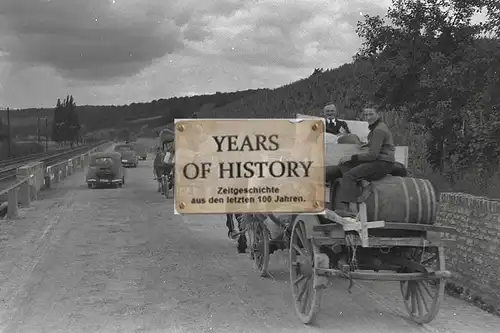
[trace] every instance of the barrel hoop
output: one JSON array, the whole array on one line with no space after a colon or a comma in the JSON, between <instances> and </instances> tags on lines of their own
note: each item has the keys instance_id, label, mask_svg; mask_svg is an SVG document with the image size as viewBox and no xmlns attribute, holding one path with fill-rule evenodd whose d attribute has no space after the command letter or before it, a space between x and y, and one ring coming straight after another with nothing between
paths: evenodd
<instances>
[{"instance_id":1,"label":"barrel hoop","mask_svg":"<svg viewBox=\"0 0 500 333\"><path fill-rule=\"evenodd\" d=\"M430 222L434 222L435 217L436 219L437 206L436 197L434 189L431 182L428 180L424 180L427 190L428 188L429 194L429 199L431 202L429 206L429 217L428 221Z\"/></svg>"},{"instance_id":2,"label":"barrel hoop","mask_svg":"<svg viewBox=\"0 0 500 333\"><path fill-rule=\"evenodd\" d=\"M414 184L418 202L417 208L418 212L418 218L417 223L421 223L422 221L422 208L423 210L422 203L422 199L420 191L419 183L415 178L411 178L413 183ZM421 179L418 179L419 182L420 180Z\"/></svg>"},{"instance_id":3,"label":"barrel hoop","mask_svg":"<svg viewBox=\"0 0 500 333\"><path fill-rule=\"evenodd\" d=\"M425 180L422 180L422 184L423 183L426 195L426 203L428 208L427 211L427 222L429 222L431 220L432 216L432 205L431 194L430 194L426 183Z\"/></svg>"},{"instance_id":4,"label":"barrel hoop","mask_svg":"<svg viewBox=\"0 0 500 333\"><path fill-rule=\"evenodd\" d=\"M427 222L430 222L432 218L432 206L431 193L429 193L429 188L428 190L427 184L425 180L422 180L422 182L424 186L425 191L427 200Z\"/></svg>"},{"instance_id":5,"label":"barrel hoop","mask_svg":"<svg viewBox=\"0 0 500 333\"><path fill-rule=\"evenodd\" d=\"M378 193L377 189L373 186L372 187L372 192L374 196L374 221L376 221L378 220L379 206L378 197Z\"/></svg>"},{"instance_id":6,"label":"barrel hoop","mask_svg":"<svg viewBox=\"0 0 500 333\"><path fill-rule=\"evenodd\" d=\"M428 180L432 195L434 205L433 214L433 222L435 221L437 217L438 207L438 199L436 191L434 187L430 181Z\"/></svg>"},{"instance_id":7,"label":"barrel hoop","mask_svg":"<svg viewBox=\"0 0 500 333\"><path fill-rule=\"evenodd\" d=\"M410 209L410 203L408 191L407 187L404 181L405 178L401 177L398 178L402 181L401 182L405 196L405 207L406 211L405 218L405 223L408 223L409 221Z\"/></svg>"}]
</instances>

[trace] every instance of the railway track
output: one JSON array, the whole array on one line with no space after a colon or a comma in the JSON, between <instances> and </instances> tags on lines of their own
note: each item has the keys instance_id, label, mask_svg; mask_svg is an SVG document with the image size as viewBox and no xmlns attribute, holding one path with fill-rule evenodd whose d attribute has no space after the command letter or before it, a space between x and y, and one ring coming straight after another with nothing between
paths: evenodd
<instances>
[{"instance_id":1,"label":"railway track","mask_svg":"<svg viewBox=\"0 0 500 333\"><path fill-rule=\"evenodd\" d=\"M31 161L36 160L40 158L43 158L52 154L62 153L63 152L68 151L75 148L58 148L60 149L52 150L49 152L37 153L19 157L6 159L1 161L0 162L0 170L8 166L20 163L27 163Z\"/></svg>"},{"instance_id":2,"label":"railway track","mask_svg":"<svg viewBox=\"0 0 500 333\"><path fill-rule=\"evenodd\" d=\"M97 142L99 143L90 144L72 148L64 149L47 153L35 154L28 156L4 161L0 162L0 188L6 183L10 183L10 181L15 180L17 168L18 168L31 162L38 161L44 162L46 167L57 163L65 159L87 151L104 143L105 142Z\"/></svg>"}]
</instances>

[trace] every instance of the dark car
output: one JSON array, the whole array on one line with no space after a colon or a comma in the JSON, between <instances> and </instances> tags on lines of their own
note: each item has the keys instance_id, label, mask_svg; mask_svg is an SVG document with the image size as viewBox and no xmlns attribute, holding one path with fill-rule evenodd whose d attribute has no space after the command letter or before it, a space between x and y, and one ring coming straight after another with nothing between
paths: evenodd
<instances>
[{"instance_id":1,"label":"dark car","mask_svg":"<svg viewBox=\"0 0 500 333\"><path fill-rule=\"evenodd\" d=\"M104 186L122 187L125 183L125 172L121 162L122 154L115 152L99 152L91 155L89 168L87 172L86 179L89 188Z\"/></svg>"},{"instance_id":2,"label":"dark car","mask_svg":"<svg viewBox=\"0 0 500 333\"><path fill-rule=\"evenodd\" d=\"M121 162L124 167L137 167L139 160L133 144L119 144L114 147L114 151L120 153L121 155Z\"/></svg>"}]
</instances>

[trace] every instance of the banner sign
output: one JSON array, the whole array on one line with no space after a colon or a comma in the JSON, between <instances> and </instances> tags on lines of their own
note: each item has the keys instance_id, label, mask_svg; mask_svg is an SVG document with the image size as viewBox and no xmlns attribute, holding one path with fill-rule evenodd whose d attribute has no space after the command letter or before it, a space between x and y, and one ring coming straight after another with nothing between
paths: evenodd
<instances>
[{"instance_id":1,"label":"banner sign","mask_svg":"<svg viewBox=\"0 0 500 333\"><path fill-rule=\"evenodd\" d=\"M175 120L175 210L177 214L244 213L322 213L325 208L324 135L324 121L315 119L190 119L188 120Z\"/></svg>"}]
</instances>

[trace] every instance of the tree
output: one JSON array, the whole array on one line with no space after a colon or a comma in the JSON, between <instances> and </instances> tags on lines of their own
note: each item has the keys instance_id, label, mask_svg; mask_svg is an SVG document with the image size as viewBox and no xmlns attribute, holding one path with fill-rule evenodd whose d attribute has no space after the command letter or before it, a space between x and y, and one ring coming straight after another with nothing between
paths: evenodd
<instances>
[{"instance_id":1,"label":"tree","mask_svg":"<svg viewBox=\"0 0 500 333\"><path fill-rule=\"evenodd\" d=\"M80 133L81 127L79 121L78 115L76 111L76 105L74 101L73 96L67 96L66 100L64 104L65 111L66 117L66 134L65 139L70 142L71 148L76 143L77 145L80 141Z\"/></svg>"},{"instance_id":2,"label":"tree","mask_svg":"<svg viewBox=\"0 0 500 333\"><path fill-rule=\"evenodd\" d=\"M470 148L463 144L463 131L459 130L468 119L464 108L471 107L470 101L475 99L477 94L485 89L485 81L478 78L485 74L484 63L492 63L493 59L483 52L478 52L478 37L491 30L498 15L494 2L479 0L393 0L384 21L381 17L366 15L364 21L358 23L357 33L363 40L362 46L355 58L370 60L374 67L376 88L372 98L387 108L401 110L410 120L423 124L431 136L427 144L429 153L428 161L441 172L445 170L444 158L453 155L460 157L470 157L465 152ZM471 16L485 8L487 9L488 19L486 23L472 24ZM471 163L470 158L457 158L465 163Z\"/></svg>"},{"instance_id":3,"label":"tree","mask_svg":"<svg viewBox=\"0 0 500 333\"><path fill-rule=\"evenodd\" d=\"M80 132L81 128L76 110L76 105L72 96L68 95L62 104L59 98L54 111L54 117L52 129L52 139L58 143L65 142L69 142L71 146L80 142Z\"/></svg>"},{"instance_id":4,"label":"tree","mask_svg":"<svg viewBox=\"0 0 500 333\"><path fill-rule=\"evenodd\" d=\"M56 104L56 108L54 110L54 116L52 126L52 140L60 144L63 140L63 136L64 116L64 109L60 100L61 99L58 99Z\"/></svg>"}]
</instances>

